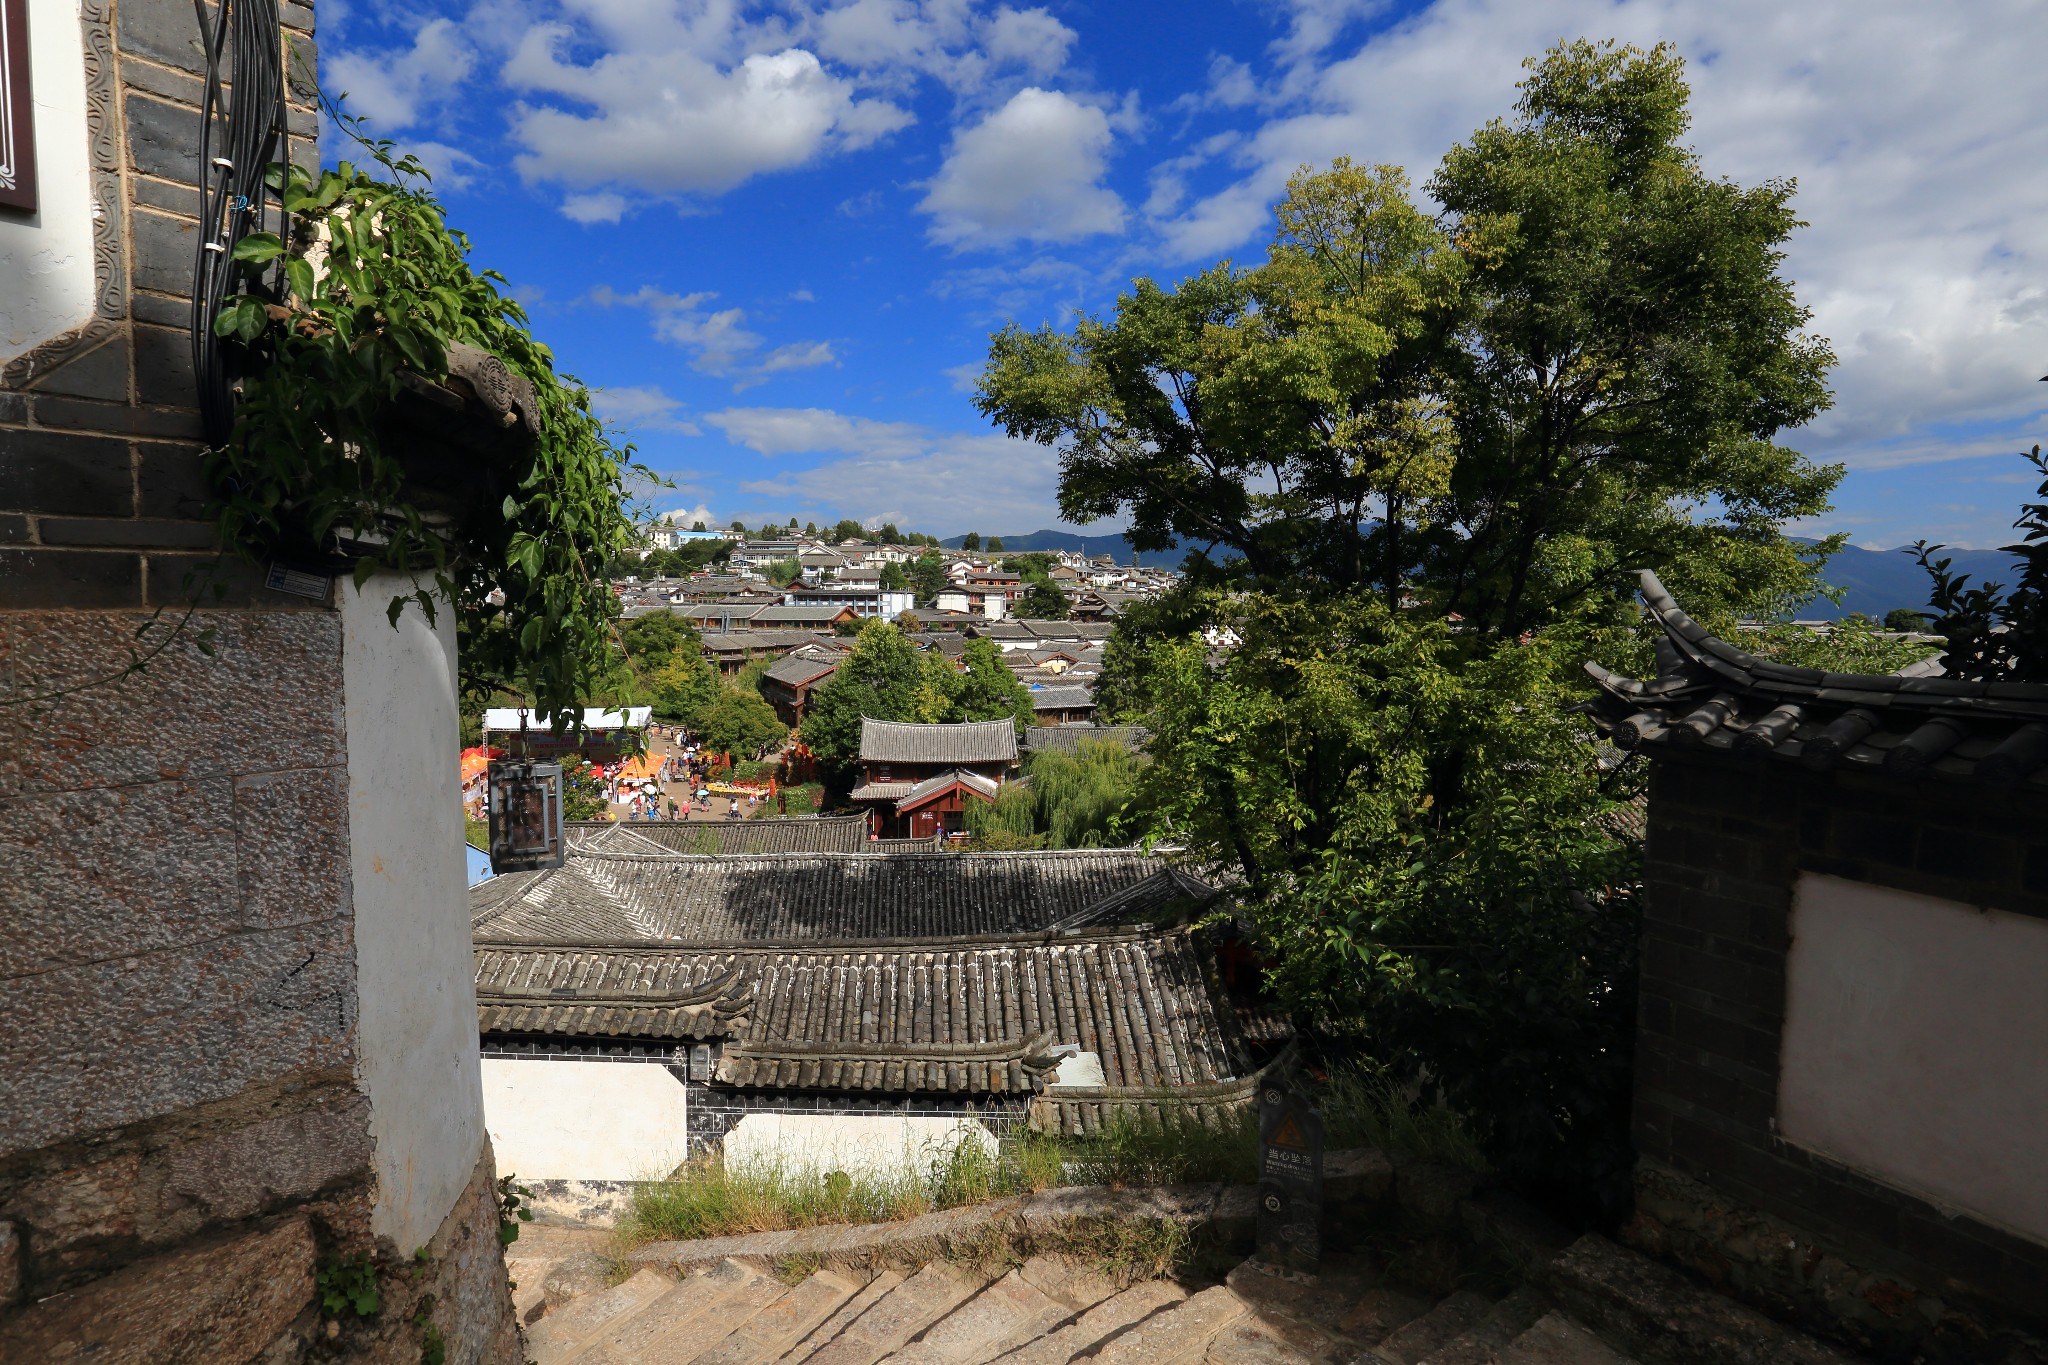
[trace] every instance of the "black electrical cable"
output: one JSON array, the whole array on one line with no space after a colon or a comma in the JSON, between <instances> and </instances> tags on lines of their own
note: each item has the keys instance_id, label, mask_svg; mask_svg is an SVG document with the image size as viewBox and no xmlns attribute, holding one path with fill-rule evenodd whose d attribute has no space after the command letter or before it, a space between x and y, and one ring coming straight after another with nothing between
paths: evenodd
<instances>
[{"instance_id":1,"label":"black electrical cable","mask_svg":"<svg viewBox=\"0 0 2048 1365\"><path fill-rule=\"evenodd\" d=\"M203 0L193 0L207 58L199 154L200 238L195 256L191 328L194 370L204 433L209 444L221 445L231 434L235 399L225 351L212 328L224 300L238 292L233 249L247 233L263 231L270 214L264 179L272 161L288 159L282 36L277 0L219 0L210 20ZM224 91L221 66L224 53L231 65ZM283 227L281 204L276 221Z\"/></svg>"}]
</instances>

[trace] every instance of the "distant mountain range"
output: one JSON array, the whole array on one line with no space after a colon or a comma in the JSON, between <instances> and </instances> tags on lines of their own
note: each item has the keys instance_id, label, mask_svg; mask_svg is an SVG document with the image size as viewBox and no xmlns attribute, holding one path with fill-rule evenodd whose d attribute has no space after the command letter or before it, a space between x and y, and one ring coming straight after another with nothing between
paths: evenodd
<instances>
[{"instance_id":1,"label":"distant mountain range","mask_svg":"<svg viewBox=\"0 0 2048 1365\"><path fill-rule=\"evenodd\" d=\"M1827 583L1847 589L1839 607L1819 598L1795 613L1803 619L1836 619L1850 612L1861 612L1881 620L1886 613L1898 607L1926 610L1930 581L1907 549L1875 550L1848 546L1830 559L1823 574ZM1027 534L1001 536L1005 551L1068 550L1091 556L1108 552L1120 563L1131 563L1134 553L1122 534L1092 536L1043 528ZM1941 552L1953 560L1952 571L1969 574L1973 584L1991 580L2009 585L2018 577L2013 557L1994 549L1951 549ZM1177 566L1182 556L1179 550L1150 552L1138 558L1163 567ZM946 548L959 548L963 536L942 541Z\"/></svg>"},{"instance_id":2,"label":"distant mountain range","mask_svg":"<svg viewBox=\"0 0 2048 1365\"><path fill-rule=\"evenodd\" d=\"M1897 607L1927 610L1930 580L1908 549L1872 550L1850 546L1829 559L1823 573L1824 581L1847 590L1839 607L1819 598L1795 614L1804 619L1836 619L1850 612L1860 612L1878 619ZM2018 569L2012 557L1998 550L1950 548L1936 557L1952 558L1951 572L1968 573L1973 585L1989 580L2010 586L2017 578Z\"/></svg>"},{"instance_id":3,"label":"distant mountain range","mask_svg":"<svg viewBox=\"0 0 2048 1365\"><path fill-rule=\"evenodd\" d=\"M1122 534L1092 536L1046 529L1029 533L1000 536L1005 552L1051 551L1066 550L1090 556L1109 553L1121 564L1132 563L1135 552ZM1177 565L1182 557L1178 550L1150 552L1138 557L1147 563L1167 567ZM941 541L943 548L959 549L964 539L963 535Z\"/></svg>"}]
</instances>

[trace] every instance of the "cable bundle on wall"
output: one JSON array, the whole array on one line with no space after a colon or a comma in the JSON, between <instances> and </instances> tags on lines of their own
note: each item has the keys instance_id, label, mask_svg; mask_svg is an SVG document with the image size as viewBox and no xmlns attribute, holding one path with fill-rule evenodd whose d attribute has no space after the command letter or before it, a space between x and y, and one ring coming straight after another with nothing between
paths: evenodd
<instances>
[{"instance_id":1,"label":"cable bundle on wall","mask_svg":"<svg viewBox=\"0 0 2048 1365\"><path fill-rule=\"evenodd\" d=\"M203 0L193 0L207 56L199 155L200 237L195 260L191 332L196 386L206 440L216 446L226 441L233 426L234 396L221 342L212 331L222 303L237 292L233 247L249 232L264 231L269 209L264 177L287 136L282 36L277 0L220 0L210 20ZM230 64L224 89L222 65L224 54Z\"/></svg>"}]
</instances>

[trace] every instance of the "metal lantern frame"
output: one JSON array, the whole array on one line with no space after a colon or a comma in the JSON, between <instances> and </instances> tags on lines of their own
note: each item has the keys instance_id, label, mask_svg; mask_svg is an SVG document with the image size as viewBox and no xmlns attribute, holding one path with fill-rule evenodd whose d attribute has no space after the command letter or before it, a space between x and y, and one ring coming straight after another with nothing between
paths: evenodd
<instances>
[{"instance_id":1,"label":"metal lantern frame","mask_svg":"<svg viewBox=\"0 0 2048 1365\"><path fill-rule=\"evenodd\" d=\"M564 807L564 768L559 762L491 762L486 772L489 797L489 851L493 874L559 868L566 862L567 840Z\"/></svg>"}]
</instances>

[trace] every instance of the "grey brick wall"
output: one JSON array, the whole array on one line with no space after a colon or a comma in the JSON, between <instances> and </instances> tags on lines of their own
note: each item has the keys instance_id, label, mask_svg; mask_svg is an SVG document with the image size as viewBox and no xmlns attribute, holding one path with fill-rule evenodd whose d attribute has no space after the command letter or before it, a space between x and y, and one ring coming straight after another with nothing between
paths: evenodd
<instances>
[{"instance_id":1,"label":"grey brick wall","mask_svg":"<svg viewBox=\"0 0 2048 1365\"><path fill-rule=\"evenodd\" d=\"M1641 1155L1706 1184L1722 1196L1803 1229L1852 1261L1886 1269L1949 1301L1989 1305L1996 1313L2048 1325L2048 1249L1935 1206L1779 1140L1774 1131L1791 901L1796 877L1805 870L2032 915L2048 915L2048 795L2029 788L2012 794L1943 782L1903 783L1872 775L1814 772L1725 758L1658 753L1652 764L1634 1131ZM2014 1046L2042 1047L2042 1040L2014 1039Z\"/></svg>"},{"instance_id":2,"label":"grey brick wall","mask_svg":"<svg viewBox=\"0 0 2048 1365\"><path fill-rule=\"evenodd\" d=\"M95 245L98 309L87 325L0 367L0 608L178 607L191 600L196 585L187 572L216 541L206 506L187 327L196 227L199 106L204 61L190 0L87 0L80 7L86 38L89 136L96 196L106 210ZM301 77L288 83L294 160L314 164L318 124L311 87ZM230 568L210 577L230 590L218 605L291 609L305 602L265 590L248 573ZM313 10L297 3L285 6L286 43L313 57Z\"/></svg>"}]
</instances>

